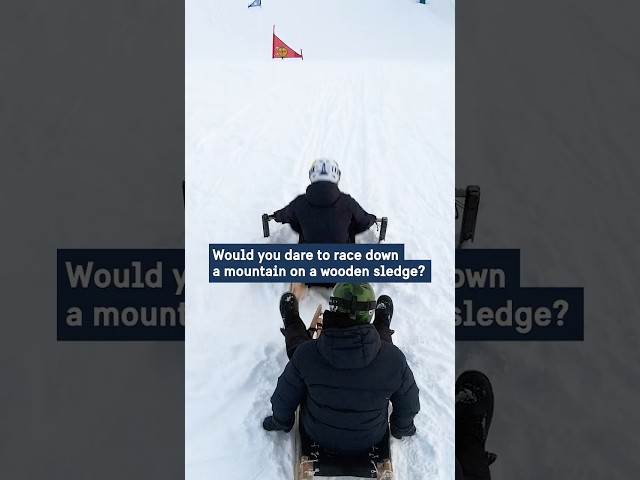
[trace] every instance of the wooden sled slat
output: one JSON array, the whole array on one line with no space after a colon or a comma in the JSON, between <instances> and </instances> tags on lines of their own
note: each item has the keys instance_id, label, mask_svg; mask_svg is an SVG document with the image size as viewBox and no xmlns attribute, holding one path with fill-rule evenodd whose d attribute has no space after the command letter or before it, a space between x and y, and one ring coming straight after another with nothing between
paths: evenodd
<instances>
[{"instance_id":1,"label":"wooden sled slat","mask_svg":"<svg viewBox=\"0 0 640 480\"><path fill-rule=\"evenodd\" d=\"M323 305L319 304L315 312L310 325L309 330L312 333L312 337L317 339L320 335L322 331L322 306Z\"/></svg>"},{"instance_id":2,"label":"wooden sled slat","mask_svg":"<svg viewBox=\"0 0 640 480\"><path fill-rule=\"evenodd\" d=\"M385 459L384 461L376 464L376 471L377 475L376 480L390 480L394 479L393 467L391 459Z\"/></svg>"},{"instance_id":3,"label":"wooden sled slat","mask_svg":"<svg viewBox=\"0 0 640 480\"><path fill-rule=\"evenodd\" d=\"M298 300L299 301L305 297L307 292L307 288L308 288L304 283L294 282L290 284L290 291L295 295Z\"/></svg>"}]
</instances>

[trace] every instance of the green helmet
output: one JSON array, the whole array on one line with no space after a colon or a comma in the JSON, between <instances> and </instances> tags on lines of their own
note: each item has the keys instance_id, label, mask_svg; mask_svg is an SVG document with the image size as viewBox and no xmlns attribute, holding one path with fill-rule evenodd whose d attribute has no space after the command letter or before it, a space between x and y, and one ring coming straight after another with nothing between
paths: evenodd
<instances>
[{"instance_id":1,"label":"green helmet","mask_svg":"<svg viewBox=\"0 0 640 480\"><path fill-rule=\"evenodd\" d=\"M351 319L364 324L371 322L376 306L375 295L370 283L337 283L333 290L329 302L332 311L344 313L348 313Z\"/></svg>"}]
</instances>

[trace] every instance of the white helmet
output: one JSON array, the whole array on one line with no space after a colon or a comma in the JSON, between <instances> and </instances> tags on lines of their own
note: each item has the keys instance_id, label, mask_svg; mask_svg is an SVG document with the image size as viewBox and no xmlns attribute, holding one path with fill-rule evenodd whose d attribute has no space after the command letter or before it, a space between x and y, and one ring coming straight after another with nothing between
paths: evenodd
<instances>
[{"instance_id":1,"label":"white helmet","mask_svg":"<svg viewBox=\"0 0 640 480\"><path fill-rule=\"evenodd\" d=\"M309 178L312 184L319 181L328 181L337 184L340 179L341 173L337 163L333 160L329 159L316 159L313 163L309 171Z\"/></svg>"}]
</instances>

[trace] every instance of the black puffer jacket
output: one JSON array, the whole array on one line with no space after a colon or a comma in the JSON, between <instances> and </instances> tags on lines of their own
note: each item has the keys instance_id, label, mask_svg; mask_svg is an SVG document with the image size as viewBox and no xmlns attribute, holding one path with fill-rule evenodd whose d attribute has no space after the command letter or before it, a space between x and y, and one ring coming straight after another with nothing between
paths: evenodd
<instances>
[{"instance_id":1,"label":"black puffer jacket","mask_svg":"<svg viewBox=\"0 0 640 480\"><path fill-rule=\"evenodd\" d=\"M283 209L274 212L274 218L277 222L290 224L293 229L300 234L300 243L353 243L355 235L363 232L373 225L376 219L374 215L368 213L349 195L341 192L336 184L324 181L309 184L306 193L297 197Z\"/></svg>"},{"instance_id":2,"label":"black puffer jacket","mask_svg":"<svg viewBox=\"0 0 640 480\"><path fill-rule=\"evenodd\" d=\"M301 419L308 435L326 449L345 454L364 451L381 440L387 428L389 400L394 405L390 423L401 428L409 428L419 410L418 388L404 354L393 344L382 342L374 326L369 324L338 328L326 328L318 340L309 341L300 345L280 377L275 391L271 399L274 417L285 423L291 423L296 407L301 404ZM325 311L325 316L333 314Z\"/></svg>"}]
</instances>

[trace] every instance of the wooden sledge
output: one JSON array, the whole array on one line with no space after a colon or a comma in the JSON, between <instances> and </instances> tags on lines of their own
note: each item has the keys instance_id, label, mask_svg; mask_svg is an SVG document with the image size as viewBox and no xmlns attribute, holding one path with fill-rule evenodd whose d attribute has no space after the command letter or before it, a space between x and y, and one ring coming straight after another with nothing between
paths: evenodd
<instances>
[{"instance_id":1,"label":"wooden sledge","mask_svg":"<svg viewBox=\"0 0 640 480\"><path fill-rule=\"evenodd\" d=\"M382 480L394 480L394 476L390 450L390 435L388 430L383 439L378 445L371 447L368 451L355 455L338 455L328 452L308 437L299 418L299 408L296 413L294 451L294 480L301 480L319 477L347 477L366 478Z\"/></svg>"}]
</instances>

